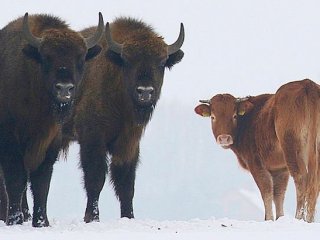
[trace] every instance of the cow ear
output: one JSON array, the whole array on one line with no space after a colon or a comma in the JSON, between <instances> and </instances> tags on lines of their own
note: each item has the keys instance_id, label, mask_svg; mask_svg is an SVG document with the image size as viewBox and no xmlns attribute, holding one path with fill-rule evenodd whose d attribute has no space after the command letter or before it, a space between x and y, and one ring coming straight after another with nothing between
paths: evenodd
<instances>
[{"instance_id":1,"label":"cow ear","mask_svg":"<svg viewBox=\"0 0 320 240\"><path fill-rule=\"evenodd\" d=\"M240 102L238 108L238 115L242 116L250 112L254 107L254 106L251 102L247 101L242 101L244 102Z\"/></svg>"},{"instance_id":2,"label":"cow ear","mask_svg":"<svg viewBox=\"0 0 320 240\"><path fill-rule=\"evenodd\" d=\"M197 114L203 117L210 117L211 115L211 110L209 105L205 104L201 104L197 106L194 110Z\"/></svg>"},{"instance_id":3,"label":"cow ear","mask_svg":"<svg viewBox=\"0 0 320 240\"><path fill-rule=\"evenodd\" d=\"M166 62L165 66L169 68L170 69L176 64L180 62L182 59L184 55L184 52L182 50L178 50L178 51L170 55L169 56Z\"/></svg>"},{"instance_id":4,"label":"cow ear","mask_svg":"<svg viewBox=\"0 0 320 240\"><path fill-rule=\"evenodd\" d=\"M100 53L102 49L101 46L97 45L95 45L95 46L87 50L89 51L87 52L85 60L87 61L95 57Z\"/></svg>"},{"instance_id":5,"label":"cow ear","mask_svg":"<svg viewBox=\"0 0 320 240\"><path fill-rule=\"evenodd\" d=\"M121 56L120 54L116 53L115 52L111 50L107 50L106 55L106 56L110 61L119 66L123 66L124 64L124 60Z\"/></svg>"},{"instance_id":6,"label":"cow ear","mask_svg":"<svg viewBox=\"0 0 320 240\"><path fill-rule=\"evenodd\" d=\"M37 48L34 47L30 45L26 45L22 50L22 51L27 57L36 61L39 63L41 63L41 56Z\"/></svg>"}]
</instances>

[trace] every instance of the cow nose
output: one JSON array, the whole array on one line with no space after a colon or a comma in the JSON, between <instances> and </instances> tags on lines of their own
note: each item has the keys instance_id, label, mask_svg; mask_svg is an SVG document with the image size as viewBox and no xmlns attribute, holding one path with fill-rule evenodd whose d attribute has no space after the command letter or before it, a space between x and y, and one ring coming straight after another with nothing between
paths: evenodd
<instances>
[{"instance_id":1,"label":"cow nose","mask_svg":"<svg viewBox=\"0 0 320 240\"><path fill-rule=\"evenodd\" d=\"M68 102L71 101L72 94L74 90L74 84L70 83L57 83L55 86L56 91L57 93L57 97L60 101L64 102Z\"/></svg>"},{"instance_id":2,"label":"cow nose","mask_svg":"<svg viewBox=\"0 0 320 240\"><path fill-rule=\"evenodd\" d=\"M148 87L142 86L138 86L136 89L137 94L138 96L138 100L141 102L146 102L146 103L151 101L153 93L154 93L154 88L151 86L146 86Z\"/></svg>"},{"instance_id":3,"label":"cow nose","mask_svg":"<svg viewBox=\"0 0 320 240\"><path fill-rule=\"evenodd\" d=\"M233 139L231 135L223 134L222 134L218 136L217 139L217 144L218 144L223 147L226 147L232 144L233 144Z\"/></svg>"}]
</instances>

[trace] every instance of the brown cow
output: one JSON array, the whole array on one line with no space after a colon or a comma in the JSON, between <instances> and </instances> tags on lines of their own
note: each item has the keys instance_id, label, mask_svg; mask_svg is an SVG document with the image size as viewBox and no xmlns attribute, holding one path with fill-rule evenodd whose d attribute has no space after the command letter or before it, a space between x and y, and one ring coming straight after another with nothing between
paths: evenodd
<instances>
[{"instance_id":1,"label":"brown cow","mask_svg":"<svg viewBox=\"0 0 320 240\"><path fill-rule=\"evenodd\" d=\"M56 17L45 15L34 15L28 18L28 14L10 23L0 31L0 37L0 156L0 162L2 167L8 199L8 211L6 219L6 225L21 224L25 220L21 204L28 179L30 179L34 202L32 225L36 227L49 226L46 207L49 188L53 167L62 144L61 130L63 124L70 116L76 91L83 75L85 62L98 54L102 49L97 44L101 37L105 26L100 12L98 30L87 38L83 38L80 34L70 29L65 22Z\"/></svg>"},{"instance_id":2,"label":"brown cow","mask_svg":"<svg viewBox=\"0 0 320 240\"><path fill-rule=\"evenodd\" d=\"M320 98L320 89L318 85L310 80L306 79L301 81L290 82L280 87L276 94L267 94L240 99L228 94L219 94L195 108L196 113L202 116L211 117L212 130L218 144L224 148L232 150L236 155L241 166L251 173L261 193L265 208L265 220L273 220L272 201L274 201L276 208L276 219L283 215L283 202L290 172L295 182L297 198L296 218L310 222L314 221L315 207L319 189L319 172L318 168L319 154Z\"/></svg>"},{"instance_id":3,"label":"brown cow","mask_svg":"<svg viewBox=\"0 0 320 240\"><path fill-rule=\"evenodd\" d=\"M74 119L76 131L80 145L81 166L84 172L84 183L88 198L84 222L99 221L98 201L100 193L103 187L107 170L107 164L106 159L109 153L111 158L110 163L111 178L116 194L120 201L121 217L134 218L132 203L134 192L135 173L139 158L139 145L144 130L151 117L156 104L159 98L163 80L165 68L170 68L182 59L183 53L180 49L184 40L184 31L182 23L179 36L175 43L167 45L159 35L149 26L143 22L129 18L118 18L109 26L107 23L105 37L101 43L105 54L101 54L89 64L85 76L79 97L76 104L76 111ZM82 32L84 36L94 33L95 28L89 28Z\"/></svg>"}]
</instances>

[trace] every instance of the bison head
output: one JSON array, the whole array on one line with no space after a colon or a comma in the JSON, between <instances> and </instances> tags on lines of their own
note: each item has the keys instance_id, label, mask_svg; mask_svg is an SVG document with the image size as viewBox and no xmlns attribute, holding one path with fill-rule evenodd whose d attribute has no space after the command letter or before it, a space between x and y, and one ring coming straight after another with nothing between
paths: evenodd
<instances>
[{"instance_id":1,"label":"bison head","mask_svg":"<svg viewBox=\"0 0 320 240\"><path fill-rule=\"evenodd\" d=\"M216 139L217 144L225 148L230 148L234 143L236 139L238 130L238 123L239 119L247 113L253 108L253 104L246 98L236 98L229 94L219 94L208 100L200 100L201 104L195 108L195 112L201 116L211 118L212 131Z\"/></svg>"},{"instance_id":2,"label":"bison head","mask_svg":"<svg viewBox=\"0 0 320 240\"><path fill-rule=\"evenodd\" d=\"M179 37L173 45L168 45L164 42L162 37L160 37L153 32L151 28L145 26L140 22L136 25L140 24L143 25L142 30L136 29L126 36L126 37L121 44L112 39L109 23L106 26L106 36L108 45L107 58L122 68L123 78L130 99L134 109L135 121L139 124L145 124L150 120L153 110L160 96L161 87L162 87L165 68L170 68L181 60L184 54L182 50L180 50L184 40L184 28L182 22L181 24ZM117 36L117 32L115 32L115 36Z\"/></svg>"},{"instance_id":3,"label":"bison head","mask_svg":"<svg viewBox=\"0 0 320 240\"><path fill-rule=\"evenodd\" d=\"M99 13L99 24L96 33L92 36L88 38L84 38L76 32L66 27L56 28L50 28L45 30L41 33L41 37L37 37L32 34L29 28L28 17L28 13L26 13L23 20L23 33L28 43L23 49L24 54L28 57L36 61L40 65L41 73L41 81L44 85L52 102L53 108L58 117L63 118L69 114L75 95L78 86L82 78L84 70L84 65L86 61L96 56L101 51L101 47L97 43L103 34L104 28L103 18L101 13Z\"/></svg>"}]
</instances>

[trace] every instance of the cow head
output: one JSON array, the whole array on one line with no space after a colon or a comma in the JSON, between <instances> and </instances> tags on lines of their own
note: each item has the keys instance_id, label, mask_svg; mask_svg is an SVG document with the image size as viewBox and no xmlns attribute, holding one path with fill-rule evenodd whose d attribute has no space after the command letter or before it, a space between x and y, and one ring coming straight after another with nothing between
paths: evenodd
<instances>
[{"instance_id":1,"label":"cow head","mask_svg":"<svg viewBox=\"0 0 320 240\"><path fill-rule=\"evenodd\" d=\"M41 37L37 37L32 34L29 28L28 13L26 13L23 20L23 33L28 43L23 49L24 54L28 57L34 60L40 65L41 73L41 83L43 83L51 100L54 111L58 116L63 118L70 113L70 109L74 99L77 88L82 78L83 74L85 61L89 60L99 54L101 47L97 43L103 34L104 28L103 18L101 13L99 13L99 24L96 33L92 36L88 38L84 38L76 32L71 30L68 27L52 28L42 31Z\"/></svg>"},{"instance_id":2,"label":"cow head","mask_svg":"<svg viewBox=\"0 0 320 240\"><path fill-rule=\"evenodd\" d=\"M236 98L229 94L219 94L208 100L200 100L201 104L196 107L195 110L196 113L203 117L210 117L211 119L212 131L216 139L217 144L225 148L231 147L234 143L237 137L238 128L238 124L242 117L249 112L250 112L254 105L249 101L249 98Z\"/></svg>"},{"instance_id":3,"label":"cow head","mask_svg":"<svg viewBox=\"0 0 320 240\"><path fill-rule=\"evenodd\" d=\"M112 39L109 23L106 24L106 36L108 45L107 58L109 59L114 63L121 67L124 81L129 96L133 105L135 116L135 121L139 124L145 124L150 120L153 110L160 96L161 87L162 87L165 68L170 68L181 60L184 54L182 50L180 50L184 40L184 28L182 23L181 23L179 36L175 43L168 45L163 41L163 38L155 34L149 27L147 31L136 31L133 36L127 38L122 45Z\"/></svg>"}]
</instances>

